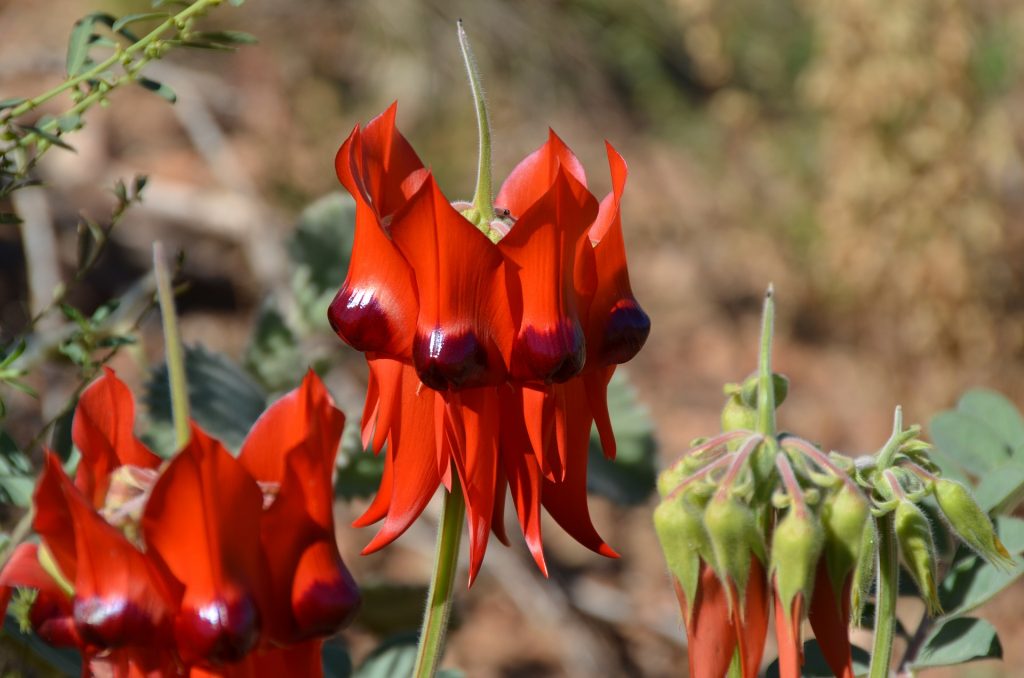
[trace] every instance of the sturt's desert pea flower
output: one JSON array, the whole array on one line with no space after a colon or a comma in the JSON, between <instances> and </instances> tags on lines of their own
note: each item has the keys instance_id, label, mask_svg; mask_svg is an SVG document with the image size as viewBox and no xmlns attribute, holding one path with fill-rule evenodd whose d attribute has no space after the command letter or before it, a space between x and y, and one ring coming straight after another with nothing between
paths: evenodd
<instances>
[{"instance_id":1,"label":"sturt's desert pea flower","mask_svg":"<svg viewBox=\"0 0 1024 678\"><path fill-rule=\"evenodd\" d=\"M620 155L607 145L613 190L600 202L589 192L583 166L555 133L515 168L495 197L493 212L482 216L470 203L451 203L395 125L395 105L363 127L356 126L335 157L338 178L356 200L355 240L347 278L328 311L331 325L343 340L366 355L371 374L362 421L363 443L377 454L386 447L385 468L377 496L356 525L384 523L364 552L381 549L407 530L442 484L450 493L456 481L465 495L471 554L470 582L478 572L492 531L507 544L502 521L505 490L509 487L525 539L540 569L545 572L540 516L542 506L575 539L600 554L616 556L593 528L586 502L586 469L590 428L596 422L606 456L616 453L606 400L607 385L617 365L631 359L646 341L650 321L631 294L619 210L628 170Z\"/></svg>"},{"instance_id":2,"label":"sturt's desert pea flower","mask_svg":"<svg viewBox=\"0 0 1024 678\"><path fill-rule=\"evenodd\" d=\"M310 371L300 387L279 399L256 421L236 459L220 443L193 425L190 442L167 462L145 447L133 434L134 402L129 389L109 370L84 392L75 411L72 436L82 456L72 481L56 456L49 453L34 496L35 528L42 543L21 545L0 575L5 605L14 587L33 591L27 621L46 643L79 649L93 675L238 676L319 675L322 638L349 624L360 603L359 592L337 550L333 523L331 474L344 420L320 380Z\"/></svg>"}]
</instances>

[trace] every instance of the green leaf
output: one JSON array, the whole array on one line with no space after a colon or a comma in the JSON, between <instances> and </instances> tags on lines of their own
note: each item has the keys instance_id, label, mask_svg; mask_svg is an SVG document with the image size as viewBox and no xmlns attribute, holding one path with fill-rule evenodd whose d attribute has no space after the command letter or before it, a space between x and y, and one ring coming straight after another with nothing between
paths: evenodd
<instances>
[{"instance_id":1,"label":"green leaf","mask_svg":"<svg viewBox=\"0 0 1024 678\"><path fill-rule=\"evenodd\" d=\"M987 512L1009 512L1024 499L1024 461L1018 460L1012 460L1005 463L983 476L980 482L974 489L975 496L980 506Z\"/></svg>"},{"instance_id":2,"label":"green leaf","mask_svg":"<svg viewBox=\"0 0 1024 678\"><path fill-rule=\"evenodd\" d=\"M229 4L235 7L239 7L243 4L244 0L229 0Z\"/></svg>"},{"instance_id":3,"label":"green leaf","mask_svg":"<svg viewBox=\"0 0 1024 678\"><path fill-rule=\"evenodd\" d=\"M13 349L6 349L1 360L0 358L0 369L8 367L23 354L27 346L27 343L23 338L15 344Z\"/></svg>"},{"instance_id":4,"label":"green leaf","mask_svg":"<svg viewBox=\"0 0 1024 678\"><path fill-rule=\"evenodd\" d=\"M81 125L81 117L76 114L67 114L59 117L58 120L58 127L63 132L69 132L79 128Z\"/></svg>"},{"instance_id":5,"label":"green leaf","mask_svg":"<svg viewBox=\"0 0 1024 678\"><path fill-rule=\"evenodd\" d=\"M830 669L816 640L812 639L804 643L803 648L805 662L801 672L802 678L831 678L835 675ZM870 655L860 647L851 646L854 675L860 676L865 674L869 671ZM777 658L765 671L765 678L778 678L780 673Z\"/></svg>"},{"instance_id":6,"label":"green leaf","mask_svg":"<svg viewBox=\"0 0 1024 678\"><path fill-rule=\"evenodd\" d=\"M76 21L72 30L66 55L66 70L69 77L77 75L85 65L94 24L96 20L96 14L93 13Z\"/></svg>"},{"instance_id":7,"label":"green leaf","mask_svg":"<svg viewBox=\"0 0 1024 678\"><path fill-rule=\"evenodd\" d=\"M1002 648L995 629L990 623L982 619L965 617L948 620L932 632L913 665L914 669L962 664L983 659L1002 659Z\"/></svg>"},{"instance_id":8,"label":"green leaf","mask_svg":"<svg viewBox=\"0 0 1024 678\"><path fill-rule=\"evenodd\" d=\"M262 305L245 354L244 363L247 370L257 378L268 391L282 391L296 386L301 380L307 365L300 350L298 339L274 304L272 298L268 298Z\"/></svg>"},{"instance_id":9,"label":"green leaf","mask_svg":"<svg viewBox=\"0 0 1024 678\"><path fill-rule=\"evenodd\" d=\"M185 347L185 364L192 418L208 433L217 438L229 448L237 451L252 425L265 409L267 394L246 372L223 355L212 352L201 346ZM171 407L166 364L153 370L145 388L145 400L152 420L165 424L171 423Z\"/></svg>"},{"instance_id":10,"label":"green leaf","mask_svg":"<svg viewBox=\"0 0 1024 678\"><path fill-rule=\"evenodd\" d=\"M59 136L46 131L37 126L17 124L18 128L36 135L52 144L73 152L76 152L72 146L62 140Z\"/></svg>"},{"instance_id":11,"label":"green leaf","mask_svg":"<svg viewBox=\"0 0 1024 678\"><path fill-rule=\"evenodd\" d=\"M191 34L193 39L201 41L225 45L245 45L258 44L257 37L245 32L232 30L224 30L226 31L206 32L200 32Z\"/></svg>"},{"instance_id":12,"label":"green leaf","mask_svg":"<svg viewBox=\"0 0 1024 678\"><path fill-rule=\"evenodd\" d=\"M307 206L301 214L295 231L288 245L288 251L296 268L296 278L300 284L310 288L310 297L319 297L328 293L333 295L344 281L354 240L355 224L355 201L339 191L324 196Z\"/></svg>"},{"instance_id":13,"label":"green leaf","mask_svg":"<svg viewBox=\"0 0 1024 678\"><path fill-rule=\"evenodd\" d=\"M28 458L18 447L14 440L5 431L0 431L0 492L7 503L23 507L31 505L36 479L32 473L31 464Z\"/></svg>"},{"instance_id":14,"label":"green leaf","mask_svg":"<svg viewBox=\"0 0 1024 678\"><path fill-rule=\"evenodd\" d=\"M997 533L1000 539L1009 553L1015 555L1024 552L1024 519L1011 516L997 516L994 521Z\"/></svg>"},{"instance_id":15,"label":"green leaf","mask_svg":"<svg viewBox=\"0 0 1024 678\"><path fill-rule=\"evenodd\" d=\"M0 100L0 110L17 107L26 101L27 99L23 97L13 97Z\"/></svg>"},{"instance_id":16,"label":"green leaf","mask_svg":"<svg viewBox=\"0 0 1024 678\"><path fill-rule=\"evenodd\" d=\"M965 557L957 559L939 586L939 597L940 603L947 617L954 617L967 613L985 603L1024 574L1024 565L1019 558L1015 562L1014 567L1008 571L993 566L975 554L971 553ZM967 553L965 549L961 549L961 553Z\"/></svg>"},{"instance_id":17,"label":"green leaf","mask_svg":"<svg viewBox=\"0 0 1024 678\"><path fill-rule=\"evenodd\" d=\"M26 670L24 675L50 678L56 676L77 676L82 674L81 656L77 651L66 648L55 648L45 643L34 633L22 631L14 617L8 614L3 621L3 632L0 636L0 656L4 657L6 667L15 661Z\"/></svg>"},{"instance_id":18,"label":"green leaf","mask_svg":"<svg viewBox=\"0 0 1024 678\"><path fill-rule=\"evenodd\" d=\"M409 633L395 636L386 640L376 648L372 652L354 673L352 678L404 678L411 677L415 662L417 647L417 633ZM448 669L437 672L438 678L462 678L462 672Z\"/></svg>"},{"instance_id":19,"label":"green leaf","mask_svg":"<svg viewBox=\"0 0 1024 678\"><path fill-rule=\"evenodd\" d=\"M608 460L602 452L595 426L591 433L588 468L588 491L607 497L617 503L628 505L642 504L654 490L657 473L657 448L654 436L654 427L646 408L640 404L624 370L618 369L609 384L607 398L617 449L617 455L614 461Z\"/></svg>"},{"instance_id":20,"label":"green leaf","mask_svg":"<svg viewBox=\"0 0 1024 678\"><path fill-rule=\"evenodd\" d=\"M351 657L348 651L341 643L338 638L332 638L324 642L321 655L321 661L324 673L324 678L351 678L353 670Z\"/></svg>"},{"instance_id":21,"label":"green leaf","mask_svg":"<svg viewBox=\"0 0 1024 678\"><path fill-rule=\"evenodd\" d=\"M22 220L17 214L6 212L0 212L0 224L9 224L14 225L21 224Z\"/></svg>"},{"instance_id":22,"label":"green leaf","mask_svg":"<svg viewBox=\"0 0 1024 678\"><path fill-rule=\"evenodd\" d=\"M159 20L163 21L172 16L171 14L164 12L150 12L148 13L135 13L126 15L118 19L110 28L114 31L118 31L122 28L130 24L137 22Z\"/></svg>"},{"instance_id":23,"label":"green leaf","mask_svg":"<svg viewBox=\"0 0 1024 678\"><path fill-rule=\"evenodd\" d=\"M1001 466L1009 459L1010 449L1005 441L985 423L971 416L958 411L946 411L937 415L931 420L930 429L935 445L947 454L952 456L964 469L976 476L981 476Z\"/></svg>"},{"instance_id":24,"label":"green leaf","mask_svg":"<svg viewBox=\"0 0 1024 678\"><path fill-rule=\"evenodd\" d=\"M140 75L136 81L142 87L157 94L171 103L176 103L177 97L175 92L167 85Z\"/></svg>"},{"instance_id":25,"label":"green leaf","mask_svg":"<svg viewBox=\"0 0 1024 678\"><path fill-rule=\"evenodd\" d=\"M1014 405L1002 395L994 391L983 389L974 389L963 395L958 404L958 410L967 414L984 423L1012 448L1024 447L1024 418Z\"/></svg>"}]
</instances>

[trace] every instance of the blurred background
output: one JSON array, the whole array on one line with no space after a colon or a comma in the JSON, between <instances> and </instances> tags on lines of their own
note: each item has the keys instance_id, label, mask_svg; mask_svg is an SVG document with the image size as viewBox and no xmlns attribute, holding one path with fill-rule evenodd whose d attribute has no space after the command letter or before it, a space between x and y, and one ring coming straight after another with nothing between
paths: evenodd
<instances>
[{"instance_id":1,"label":"blurred background","mask_svg":"<svg viewBox=\"0 0 1024 678\"><path fill-rule=\"evenodd\" d=\"M315 251L317 242L294 235L304 209L312 234L343 202L310 204L338 190L333 155L348 132L398 100L398 124L452 199L470 197L475 176L475 119L455 36L455 18L463 18L483 71L492 113L496 182L554 129L580 157L597 196L610 189L602 140L609 140L630 163L623 217L634 292L653 320L646 349L627 367L630 380L653 422L660 464L669 463L696 437L716 431L724 382L740 380L754 368L761 296L770 281L778 293L775 366L793 382L779 418L783 427L851 455L875 450L888 435L893 407L902 403L908 421L924 424L971 386L991 386L1024 405L1024 52L1024 6L1012 0L775 0L565 0L554 2L250 0L241 7L217 9L207 27L250 31L260 42L233 53L186 51L153 65L148 73L178 92L175 106L138 87L116 92L109 108L92 110L73 141L77 154L54 149L39 166L57 258L27 265L19 228L0 224L0 341L17 336L29 318L29 273L67 278L76 268L79 211L98 219L110 214L113 181L142 172L150 177L142 203L130 209L98 264L71 298L84 311L129 292L150 267L153 239L186 253L181 277L189 286L179 299L185 341L242 363L255 361L250 333L272 303L294 318L298 283L303 247ZM552 525L544 532L554 571L547 582L535 572L521 543L491 549L478 584L460 599L447 662L473 676L684 676L685 650L676 606L649 521L653 499L592 499L596 526L624 558L607 562L581 549ZM0 99L37 93L62 81L65 45L74 20L95 8L119 15L149 9L143 0L0 0ZM373 532L346 527L367 503L360 497L338 501L339 537L346 560L361 583L380 583L380 595L403 603L415 626L432 556L433 529L423 520L381 555L357 556ZM327 381L350 419L361 409L362 363L331 336L324 317L306 314L302 346L329 368ZM55 362L33 384L45 397L11 396L7 424L14 439L28 439L74 387L76 370ZM1010 676L1024 661L1024 586L1018 585L982 610L999 630L1008 662L977 664L975 676ZM141 325L142 342L113 361L121 374L140 386L161 358L159 323L153 314ZM344 638L357 660L403 620L378 619L370 612ZM283 380L261 374L268 392L285 388ZM906 624L915 626L921 610L910 608ZM334 276L345 275L342 252Z\"/></svg>"}]
</instances>

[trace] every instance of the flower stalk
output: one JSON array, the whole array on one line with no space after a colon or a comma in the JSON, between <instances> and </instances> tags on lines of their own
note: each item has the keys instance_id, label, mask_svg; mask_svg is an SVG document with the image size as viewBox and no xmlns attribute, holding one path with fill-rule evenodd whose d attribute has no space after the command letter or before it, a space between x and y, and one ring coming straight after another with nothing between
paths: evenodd
<instances>
[{"instance_id":1,"label":"flower stalk","mask_svg":"<svg viewBox=\"0 0 1024 678\"><path fill-rule=\"evenodd\" d=\"M187 444L190 437L190 411L189 396L185 368L184 354L178 329L173 290L162 243L156 242L153 247L154 272L161 315L165 344L166 361L171 395L172 416L177 448L182 448Z\"/></svg>"},{"instance_id":2,"label":"flower stalk","mask_svg":"<svg viewBox=\"0 0 1024 678\"><path fill-rule=\"evenodd\" d=\"M429 589L427 606L421 628L415 666L413 673L414 678L432 678L436 675L443 655L451 607L454 581L458 566L458 558L465 512L465 501L457 478L453 477L451 491L446 494L439 527L434 569Z\"/></svg>"},{"instance_id":3,"label":"flower stalk","mask_svg":"<svg viewBox=\"0 0 1024 678\"><path fill-rule=\"evenodd\" d=\"M875 624L875 632L868 678L888 678L895 632L899 573L897 545L894 529L894 516L892 512L877 518L877 582Z\"/></svg>"},{"instance_id":4,"label":"flower stalk","mask_svg":"<svg viewBox=\"0 0 1024 678\"><path fill-rule=\"evenodd\" d=\"M492 147L490 121L478 66L461 19L457 23L458 38L474 102L478 129L478 170L472 206L465 216L491 237L489 224L494 215L493 202L492 167Z\"/></svg>"}]
</instances>

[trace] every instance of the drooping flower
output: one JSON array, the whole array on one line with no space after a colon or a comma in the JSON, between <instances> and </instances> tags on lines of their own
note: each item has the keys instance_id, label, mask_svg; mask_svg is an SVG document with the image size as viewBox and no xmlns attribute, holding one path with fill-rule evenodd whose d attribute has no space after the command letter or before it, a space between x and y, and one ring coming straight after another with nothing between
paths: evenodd
<instances>
[{"instance_id":1,"label":"drooping flower","mask_svg":"<svg viewBox=\"0 0 1024 678\"><path fill-rule=\"evenodd\" d=\"M0 575L5 607L12 586L36 591L28 616L33 629L48 643L78 648L97 675L190 675L244 676L279 675L284 664L308 666L303 675L319 675L321 639L348 624L359 604L359 593L336 548L332 512L331 472L344 420L318 378L310 371L300 387L274 403L254 425L237 459L195 425L188 445L166 464L134 437L134 403L128 388L109 370L83 393L75 414L72 437L83 455L72 482L56 457L50 453L34 496L35 528L43 543L22 545Z\"/></svg>"},{"instance_id":2,"label":"drooping flower","mask_svg":"<svg viewBox=\"0 0 1024 678\"><path fill-rule=\"evenodd\" d=\"M356 233L347 279L328 310L330 323L342 340L366 354L370 375L362 422L363 442L377 454L386 446L385 471L375 500L355 525L385 521L364 552L373 552L397 538L417 518L441 484L451 492L454 474L466 499L471 555L470 582L477 574L491 531L504 541L503 498L509 486L524 536L541 570L546 571L540 533L541 506L580 543L604 555L615 556L593 528L586 505L587 444L595 421L607 456L615 452L605 393L615 367L633 357L646 340L650 322L630 291L619 208L626 179L626 164L609 144L607 149L614 190L600 203L589 192L581 163L552 131L546 143L515 167L496 197L495 215L482 226L468 218L469 205L449 202L395 124L395 104L363 128L356 127L340 148L336 160L337 177L356 200Z\"/></svg>"}]
</instances>

